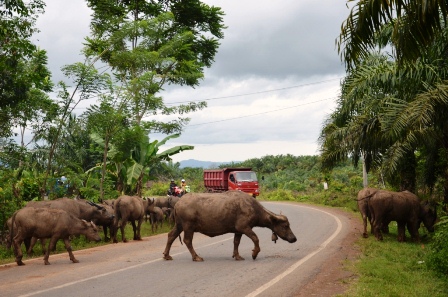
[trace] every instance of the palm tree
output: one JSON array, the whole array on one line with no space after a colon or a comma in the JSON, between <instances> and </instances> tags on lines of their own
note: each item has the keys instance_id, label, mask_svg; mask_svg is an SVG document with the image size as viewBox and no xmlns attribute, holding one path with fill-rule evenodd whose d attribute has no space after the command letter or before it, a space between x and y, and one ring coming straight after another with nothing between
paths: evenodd
<instances>
[{"instance_id":1,"label":"palm tree","mask_svg":"<svg viewBox=\"0 0 448 297\"><path fill-rule=\"evenodd\" d=\"M436 1L412 0L361 0L353 7L347 19L343 22L340 35L336 43L341 56L349 68L361 61L369 55L371 51L377 47L377 41L378 33L382 31L386 25L391 25L390 30L391 36L390 40L397 53L398 61L409 60L415 60L421 56L445 27L446 19L448 12L448 0Z\"/></svg>"}]
</instances>

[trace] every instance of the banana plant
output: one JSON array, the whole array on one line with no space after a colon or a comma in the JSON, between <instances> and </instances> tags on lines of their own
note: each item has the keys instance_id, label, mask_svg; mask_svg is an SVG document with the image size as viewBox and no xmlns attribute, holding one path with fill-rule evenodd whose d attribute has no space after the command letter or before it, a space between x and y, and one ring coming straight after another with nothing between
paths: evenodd
<instances>
[{"instance_id":1,"label":"banana plant","mask_svg":"<svg viewBox=\"0 0 448 297\"><path fill-rule=\"evenodd\" d=\"M135 191L137 195L141 195L143 177L146 172L149 172L150 167L155 165L163 161L171 161L171 156L179 153L185 150L193 150L195 146L185 145L176 146L159 153L160 147L166 144L167 141L174 138L177 138L181 135L177 133L166 137L160 141L156 140L150 142L149 135L143 135L141 141L132 153L132 158L131 162L127 168L127 185L131 186L135 184Z\"/></svg>"}]
</instances>

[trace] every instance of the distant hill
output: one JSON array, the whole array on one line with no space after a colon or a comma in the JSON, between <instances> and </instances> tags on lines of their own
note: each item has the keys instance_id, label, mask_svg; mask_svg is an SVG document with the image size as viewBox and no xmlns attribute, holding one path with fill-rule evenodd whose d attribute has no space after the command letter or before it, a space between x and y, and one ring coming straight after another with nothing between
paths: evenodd
<instances>
[{"instance_id":1,"label":"distant hill","mask_svg":"<svg viewBox=\"0 0 448 297\"><path fill-rule=\"evenodd\" d=\"M220 164L230 163L228 162L219 162L205 161L201 161L193 159L188 159L190 160L184 160L179 162L180 164L180 168L190 167L195 168L202 168L206 169L213 168L218 168Z\"/></svg>"}]
</instances>

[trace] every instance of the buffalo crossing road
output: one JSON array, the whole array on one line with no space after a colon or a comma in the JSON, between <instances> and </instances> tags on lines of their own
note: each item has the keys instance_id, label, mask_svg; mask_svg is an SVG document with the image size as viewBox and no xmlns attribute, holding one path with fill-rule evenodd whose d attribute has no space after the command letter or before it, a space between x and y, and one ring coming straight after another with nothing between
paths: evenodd
<instances>
[{"instance_id":1,"label":"buffalo crossing road","mask_svg":"<svg viewBox=\"0 0 448 297\"><path fill-rule=\"evenodd\" d=\"M233 233L211 238L198 233L194 235L193 245L200 256L204 258L204 262L193 262L188 249L177 240L173 243L171 251L172 261L162 260L162 253L166 244L167 235L163 234L145 238L141 241L133 241L74 251L75 256L81 262L75 264L70 261L67 252L57 255L50 255L49 261L51 265L44 266L42 258L38 258L24 261L26 265L19 267L14 263L0 266L0 296L66 296L233 296L295 296L300 292L300 288L309 282L318 272L327 257L339 251L341 241L349 231L347 218L327 208L287 202L262 202L266 208L278 214L280 212L288 217L292 229L298 240L291 244L279 238L275 245L271 240L271 231L266 228L253 228L259 238L261 251L256 260L252 260L251 253L254 243L244 235L239 248L240 255L247 260L238 262L232 258L233 244Z\"/></svg>"}]
</instances>

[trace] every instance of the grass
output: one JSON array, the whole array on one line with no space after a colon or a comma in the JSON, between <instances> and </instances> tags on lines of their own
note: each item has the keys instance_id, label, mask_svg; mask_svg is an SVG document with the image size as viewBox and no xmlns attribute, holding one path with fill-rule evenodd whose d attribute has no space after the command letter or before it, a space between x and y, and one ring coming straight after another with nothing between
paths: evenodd
<instances>
[{"instance_id":1,"label":"grass","mask_svg":"<svg viewBox=\"0 0 448 297\"><path fill-rule=\"evenodd\" d=\"M71 240L71 244L75 255L77 250L80 250L108 244L113 244L112 241L106 242L104 240L104 234L101 229L100 234L103 241L98 243L86 241L85 237L83 236L78 237ZM143 222L141 229L141 236L146 237L169 232L171 228L168 223L164 222L163 227L158 229L156 233L152 233L151 226L149 222ZM15 262L15 257L12 248L9 250L7 250L5 245L0 245L0 265L4 264L13 263ZM56 251L50 254L50 262L51 260L51 254L62 253L67 253L63 241L59 240L56 247ZM42 257L42 251L41 244L38 242L33 250L35 254L30 258L35 258ZM126 225L125 230L126 237L129 241L133 240L133 233L132 226L129 224ZM23 244L22 243L23 260L30 259L27 255ZM121 231L118 231L117 240L121 241Z\"/></svg>"},{"instance_id":2,"label":"grass","mask_svg":"<svg viewBox=\"0 0 448 297\"><path fill-rule=\"evenodd\" d=\"M351 263L346 263L346 267L355 273L358 277L357 281L351 285L350 289L344 294L339 296L350 297L382 297L402 296L437 297L448 296L448 279L443 277L437 276L434 271L428 269L425 260L427 251L426 246L430 238L423 236L422 243L415 243L411 242L399 243L397 240L397 230L396 225L393 221L390 225L390 233L384 235L384 241L378 241L371 235L368 239L360 238L357 243L360 246L362 253L361 257L356 261ZM409 240L409 233L407 237Z\"/></svg>"}]
</instances>

